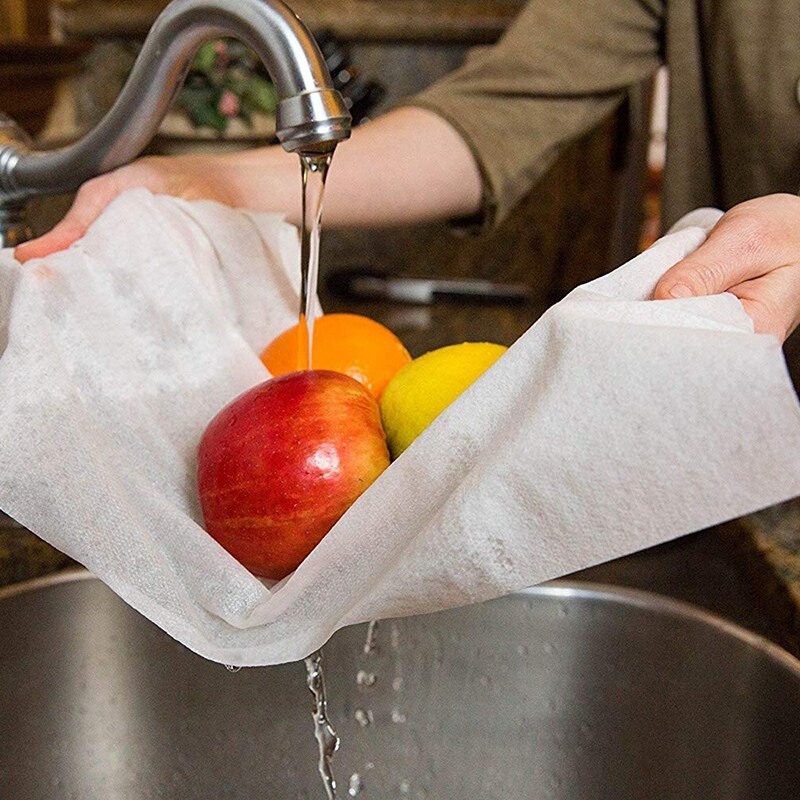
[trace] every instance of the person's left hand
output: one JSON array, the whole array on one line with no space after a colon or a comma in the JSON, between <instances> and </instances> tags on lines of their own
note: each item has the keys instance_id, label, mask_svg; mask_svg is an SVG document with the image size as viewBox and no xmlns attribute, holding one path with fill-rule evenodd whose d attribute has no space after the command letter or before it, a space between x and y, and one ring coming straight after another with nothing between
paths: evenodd
<instances>
[{"instance_id":1,"label":"person's left hand","mask_svg":"<svg viewBox=\"0 0 800 800\"><path fill-rule=\"evenodd\" d=\"M695 252L675 265L660 279L653 298L659 300L716 294L727 291L738 297L754 323L756 332L774 334L782 343L800 323L800 197L788 194L773 194L741 203L726 213L712 230L707 239Z\"/></svg>"}]
</instances>

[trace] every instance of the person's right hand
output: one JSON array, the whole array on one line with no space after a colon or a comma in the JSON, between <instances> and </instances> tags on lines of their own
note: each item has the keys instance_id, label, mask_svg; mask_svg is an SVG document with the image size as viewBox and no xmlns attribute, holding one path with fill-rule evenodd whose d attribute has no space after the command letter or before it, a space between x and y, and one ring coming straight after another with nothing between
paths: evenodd
<instances>
[{"instance_id":1,"label":"person's right hand","mask_svg":"<svg viewBox=\"0 0 800 800\"><path fill-rule=\"evenodd\" d=\"M137 187L144 187L157 194L166 194L191 200L208 199L232 205L236 202L220 172L224 173L224 160L192 156L176 157L147 157L86 182L78 192L72 206L64 218L49 232L38 238L19 245L15 251L15 257L21 262L48 255L66 248L83 236L87 229L109 203L125 190Z\"/></svg>"}]
</instances>

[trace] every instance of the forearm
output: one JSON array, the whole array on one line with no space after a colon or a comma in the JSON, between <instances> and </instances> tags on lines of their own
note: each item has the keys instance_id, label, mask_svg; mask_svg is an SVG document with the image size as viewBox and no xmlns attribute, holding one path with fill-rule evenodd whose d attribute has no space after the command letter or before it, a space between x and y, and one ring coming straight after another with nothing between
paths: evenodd
<instances>
[{"instance_id":1,"label":"forearm","mask_svg":"<svg viewBox=\"0 0 800 800\"><path fill-rule=\"evenodd\" d=\"M479 209L482 191L480 171L466 143L450 124L431 112L413 108L399 110L354 131L351 139L338 147L329 176L324 219L327 226L377 226L412 223L473 214ZM276 146L215 157L193 156L142 159L84 184L65 218L50 233L16 248L16 258L25 261L67 248L80 237L109 203L125 190L137 187L190 200L210 199L234 207L285 213L290 221L298 225L301 214L301 177L298 157Z\"/></svg>"},{"instance_id":2,"label":"forearm","mask_svg":"<svg viewBox=\"0 0 800 800\"><path fill-rule=\"evenodd\" d=\"M422 109L404 107L353 131L351 139L339 145L332 161L325 198L324 222L326 226L382 226L417 223L434 219L459 217L476 213L480 206L482 187L479 169L468 147L458 133L440 117ZM300 222L300 168L298 158L276 146L227 156L219 161L219 181L225 184L231 205L261 210L286 212L293 223Z\"/></svg>"}]
</instances>

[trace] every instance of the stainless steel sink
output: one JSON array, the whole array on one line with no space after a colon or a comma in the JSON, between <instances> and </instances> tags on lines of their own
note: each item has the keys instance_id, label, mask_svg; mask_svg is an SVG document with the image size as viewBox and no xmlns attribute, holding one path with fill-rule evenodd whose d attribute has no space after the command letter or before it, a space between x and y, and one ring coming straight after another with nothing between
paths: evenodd
<instances>
[{"instance_id":1,"label":"stainless steel sink","mask_svg":"<svg viewBox=\"0 0 800 800\"><path fill-rule=\"evenodd\" d=\"M768 642L690 607L649 594L563 582L466 609L378 624L373 651L365 654L366 626L340 631L324 649L330 714L343 739L334 763L341 797L449 800L515 800L519 798L571 800L798 800L800 791L800 663ZM323 798L303 666L296 664L231 673L190 653L118 600L102 583L83 572L39 581L0 591L0 799L5 800L186 800Z\"/></svg>"}]
</instances>

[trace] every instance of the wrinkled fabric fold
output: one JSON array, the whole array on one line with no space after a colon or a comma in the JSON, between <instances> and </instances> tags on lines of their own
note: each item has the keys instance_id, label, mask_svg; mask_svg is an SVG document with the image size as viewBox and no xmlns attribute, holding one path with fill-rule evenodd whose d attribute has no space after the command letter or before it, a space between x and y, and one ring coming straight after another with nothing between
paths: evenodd
<instances>
[{"instance_id":1,"label":"wrinkled fabric fold","mask_svg":"<svg viewBox=\"0 0 800 800\"><path fill-rule=\"evenodd\" d=\"M800 494L800 410L776 339L756 334L738 301L730 295L661 302L648 301L659 276L703 241L719 212L697 211L651 249L614 272L579 288L545 314L491 369L441 415L356 503L293 575L271 588L251 575L203 532L195 482L196 448L206 424L230 399L269 376L257 356L261 348L296 319L300 259L296 231L277 216L232 210L209 202L189 203L135 189L114 201L81 241L65 252L20 266L8 250L0 255L0 338L0 508L52 544L84 564L130 604L189 648L207 658L228 664L257 665L297 660L321 645L341 626L370 619L421 613L488 599L692 532Z\"/></svg>"}]
</instances>

